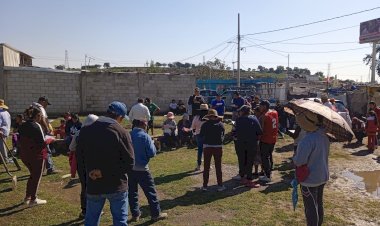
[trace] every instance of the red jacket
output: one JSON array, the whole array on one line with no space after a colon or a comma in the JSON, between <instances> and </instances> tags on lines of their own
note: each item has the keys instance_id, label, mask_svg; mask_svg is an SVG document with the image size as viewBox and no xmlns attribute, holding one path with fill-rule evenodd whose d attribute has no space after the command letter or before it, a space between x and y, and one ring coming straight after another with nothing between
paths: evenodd
<instances>
[{"instance_id":1,"label":"red jacket","mask_svg":"<svg viewBox=\"0 0 380 226\"><path fill-rule=\"evenodd\" d=\"M376 133L378 128L377 122L375 117L373 116L369 116L368 118L367 116L366 132L369 133Z\"/></svg>"},{"instance_id":2,"label":"red jacket","mask_svg":"<svg viewBox=\"0 0 380 226\"><path fill-rule=\"evenodd\" d=\"M278 123L279 123L278 119L278 115L277 111L271 110L267 112L262 116L262 124L263 134L261 137L260 141L261 141L264 143L271 144L275 144L277 140L278 128Z\"/></svg>"}]
</instances>

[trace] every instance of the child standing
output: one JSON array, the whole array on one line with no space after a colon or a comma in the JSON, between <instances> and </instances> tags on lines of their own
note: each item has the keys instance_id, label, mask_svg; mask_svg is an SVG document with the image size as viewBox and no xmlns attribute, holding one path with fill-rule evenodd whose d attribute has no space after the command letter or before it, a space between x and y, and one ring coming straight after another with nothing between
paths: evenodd
<instances>
[{"instance_id":1,"label":"child standing","mask_svg":"<svg viewBox=\"0 0 380 226\"><path fill-rule=\"evenodd\" d=\"M167 119L165 120L163 124L164 140L164 144L169 147L174 148L175 146L176 141L177 125L175 121L175 117L173 112L168 112L166 116Z\"/></svg>"},{"instance_id":2,"label":"child standing","mask_svg":"<svg viewBox=\"0 0 380 226\"><path fill-rule=\"evenodd\" d=\"M368 114L367 119L366 130L368 138L368 149L370 152L374 152L374 151L377 147L377 134L378 122L376 114L374 111L370 111Z\"/></svg>"},{"instance_id":3,"label":"child standing","mask_svg":"<svg viewBox=\"0 0 380 226\"><path fill-rule=\"evenodd\" d=\"M60 122L60 126L58 127L54 130L54 134L57 138L58 139L64 139L66 135L65 132L66 125L66 121L63 119L61 119Z\"/></svg>"},{"instance_id":4,"label":"child standing","mask_svg":"<svg viewBox=\"0 0 380 226\"><path fill-rule=\"evenodd\" d=\"M13 147L13 152L16 153L17 153L17 145L19 138L19 133L18 131L21 125L25 122L22 114L18 114L15 119L15 125L13 127L12 143Z\"/></svg>"}]
</instances>

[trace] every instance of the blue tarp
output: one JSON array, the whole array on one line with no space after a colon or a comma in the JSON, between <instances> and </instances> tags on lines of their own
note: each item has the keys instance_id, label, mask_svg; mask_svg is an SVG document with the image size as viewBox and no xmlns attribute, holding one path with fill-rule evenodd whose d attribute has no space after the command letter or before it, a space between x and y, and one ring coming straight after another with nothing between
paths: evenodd
<instances>
[{"instance_id":1,"label":"blue tarp","mask_svg":"<svg viewBox=\"0 0 380 226\"><path fill-rule=\"evenodd\" d=\"M202 88L200 89L205 89L222 90L231 87L236 87L237 85L237 81L236 79L224 80L216 80L210 79L212 80L197 80L197 87ZM241 80L241 87L248 87L257 85L260 83L272 83L276 82L276 79L272 78L259 78L257 79L245 79Z\"/></svg>"}]
</instances>

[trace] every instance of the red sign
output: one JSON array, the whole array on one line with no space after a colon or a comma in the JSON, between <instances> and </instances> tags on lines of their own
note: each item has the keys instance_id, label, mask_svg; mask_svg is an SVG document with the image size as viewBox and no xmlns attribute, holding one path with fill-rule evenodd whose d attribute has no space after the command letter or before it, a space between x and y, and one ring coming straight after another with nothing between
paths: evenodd
<instances>
[{"instance_id":1,"label":"red sign","mask_svg":"<svg viewBox=\"0 0 380 226\"><path fill-rule=\"evenodd\" d=\"M372 20L369 21L363 22L360 25L360 34L359 41L361 44L366 43L372 42L376 42L380 40L380 18Z\"/></svg>"}]
</instances>

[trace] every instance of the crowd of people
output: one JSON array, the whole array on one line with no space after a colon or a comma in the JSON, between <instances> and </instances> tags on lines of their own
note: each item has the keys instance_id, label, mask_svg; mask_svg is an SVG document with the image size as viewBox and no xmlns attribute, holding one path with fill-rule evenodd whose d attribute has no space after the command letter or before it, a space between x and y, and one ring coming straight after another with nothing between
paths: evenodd
<instances>
[{"instance_id":1,"label":"crowd of people","mask_svg":"<svg viewBox=\"0 0 380 226\"><path fill-rule=\"evenodd\" d=\"M71 178L75 178L77 172L81 185L81 208L80 217L84 218L87 225L99 225L101 213L106 199L110 202L114 225L126 225L129 205L132 215L131 221L138 221L141 216L138 195L138 186L141 187L149 203L152 220L165 219L168 215L162 211L153 179L148 163L158 153L149 131L154 135L154 117L162 110L149 98L139 98L128 113L126 105L116 101L109 104L103 117L90 114L82 123L78 115L68 112L64 114L59 126L52 129L46 111L51 102L43 96L29 106L22 115L17 115L11 134L11 118L4 100L0 100L0 133L3 140L12 134L12 142L14 149L30 172L24 200L25 204L31 206L44 204L48 201L37 198L37 192L44 170L49 174L58 173L53 164L51 143L60 138L68 145ZM308 225L320 225L323 221L323 194L324 186L329 177L328 166L329 140L322 125L322 119L316 115L309 116L289 114L278 101L273 110L267 100L261 100L259 95L244 99L236 92L232 101L232 115L234 124L232 132L238 163L238 173L232 179L239 180L242 185L252 188L256 188L272 181L272 173L274 169L273 152L278 138L287 134L294 138L294 153L293 162L296 168L296 173L300 183ZM201 171L203 161L203 185L200 189L206 193L209 189L209 176L212 158L214 158L217 183L217 191L221 192L227 189L223 182L222 162L223 158L223 140L226 132L223 121L226 105L220 94L207 105L196 87L193 95L189 97L187 112L181 112L183 118L177 123L175 119L174 101L162 124L162 143L169 147L177 147L186 144L196 144L197 152L195 171ZM378 140L380 109L374 102L370 102L368 114L364 121L355 116L352 120L352 128L360 145L364 136L368 135L368 147L371 152L376 149ZM1 153L9 164L13 161L8 156L4 141L0 148ZM132 129L129 133L121 124L124 119L129 119L132 125ZM334 111L334 103L323 98L321 103Z\"/></svg>"}]
</instances>

